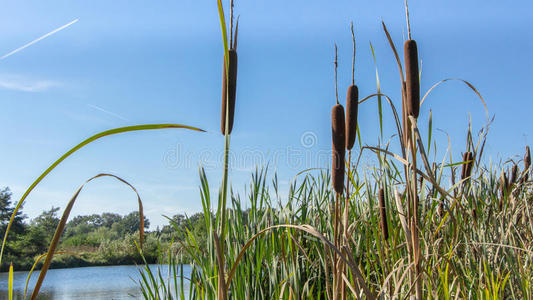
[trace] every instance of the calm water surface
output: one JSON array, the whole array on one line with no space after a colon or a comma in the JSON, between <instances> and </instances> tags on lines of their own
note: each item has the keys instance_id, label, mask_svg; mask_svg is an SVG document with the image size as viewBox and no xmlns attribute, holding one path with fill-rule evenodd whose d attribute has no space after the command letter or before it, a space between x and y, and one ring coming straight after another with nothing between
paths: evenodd
<instances>
[{"instance_id":1,"label":"calm water surface","mask_svg":"<svg viewBox=\"0 0 533 300\"><path fill-rule=\"evenodd\" d=\"M48 271L46 277L40 290L41 299L92 299L96 300L105 299L142 299L142 295L139 288L138 282L140 275L137 266L104 266L102 267L92 267L61 269L53 269ZM18 299L22 299L23 294L28 272L14 272L14 289ZM0 299L7 299L8 295L8 272L0 273ZM28 289L28 294L30 294L38 276L38 271L35 271L32 275ZM163 277L166 278L167 274L167 266L160 266ZM189 277L190 271L190 266L184 266L184 276ZM151 265L152 273L157 270L158 265ZM188 283L185 282L184 290L187 297Z\"/></svg>"}]
</instances>

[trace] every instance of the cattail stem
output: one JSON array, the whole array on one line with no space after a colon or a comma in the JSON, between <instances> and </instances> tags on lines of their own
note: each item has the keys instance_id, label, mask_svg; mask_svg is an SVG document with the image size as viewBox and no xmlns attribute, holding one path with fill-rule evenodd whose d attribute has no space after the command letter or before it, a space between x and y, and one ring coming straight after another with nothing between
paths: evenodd
<instances>
[{"instance_id":1,"label":"cattail stem","mask_svg":"<svg viewBox=\"0 0 533 300\"><path fill-rule=\"evenodd\" d=\"M344 212L344 216L343 225L344 233L343 231L345 241L348 241L348 235L347 237L348 231L348 217L349 213L350 195L350 180L351 160L351 150L349 150L348 155L348 166L346 184L346 194Z\"/></svg>"},{"instance_id":2,"label":"cattail stem","mask_svg":"<svg viewBox=\"0 0 533 300\"><path fill-rule=\"evenodd\" d=\"M406 22L407 26L408 38L410 41L411 37L410 18L409 15L408 2L409 1L405 0L405 4Z\"/></svg>"},{"instance_id":3,"label":"cattail stem","mask_svg":"<svg viewBox=\"0 0 533 300\"><path fill-rule=\"evenodd\" d=\"M335 42L334 46L335 50L334 71L335 75L335 80L334 85L335 83L335 89L336 103L339 104L338 97L337 80L337 75L338 61L337 50L337 46Z\"/></svg>"},{"instance_id":4,"label":"cattail stem","mask_svg":"<svg viewBox=\"0 0 533 300\"><path fill-rule=\"evenodd\" d=\"M353 48L352 67L352 85L355 85L355 65L356 47L355 36L353 22L352 20L351 25L351 29Z\"/></svg>"}]
</instances>

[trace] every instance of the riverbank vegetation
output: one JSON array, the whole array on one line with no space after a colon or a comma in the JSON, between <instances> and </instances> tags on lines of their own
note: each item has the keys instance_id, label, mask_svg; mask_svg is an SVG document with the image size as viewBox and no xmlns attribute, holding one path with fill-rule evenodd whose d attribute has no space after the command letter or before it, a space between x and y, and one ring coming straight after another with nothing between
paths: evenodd
<instances>
[{"instance_id":1,"label":"riverbank vegetation","mask_svg":"<svg viewBox=\"0 0 533 300\"><path fill-rule=\"evenodd\" d=\"M141 263L143 262L135 245L134 241L138 240L139 221L139 213L135 211L123 216L115 213L105 213L74 217L67 223L57 251L63 254L57 254L52 262L51 268L64 268L103 265L117 265ZM58 214L59 208L52 207L31 220L24 215L23 210L19 210L11 229L13 234L9 237L6 247L4 259L0 271L7 271L11 262L17 271L29 270L40 255L46 253L54 232L60 220ZM179 233L169 225L146 232L143 248L145 249L145 258L148 263L156 262L159 248L167 248L172 240L184 240L184 235ZM0 234L4 234L9 219L14 210L9 189L5 188L0 191ZM187 226L191 230L200 234L202 227L202 223L194 221L200 219L199 215L190 216L191 223L186 224L184 215L176 215L172 219L176 226ZM144 227L148 229L150 222L145 216ZM41 267L42 262L36 266ZM184 258L181 262L187 262Z\"/></svg>"}]
</instances>

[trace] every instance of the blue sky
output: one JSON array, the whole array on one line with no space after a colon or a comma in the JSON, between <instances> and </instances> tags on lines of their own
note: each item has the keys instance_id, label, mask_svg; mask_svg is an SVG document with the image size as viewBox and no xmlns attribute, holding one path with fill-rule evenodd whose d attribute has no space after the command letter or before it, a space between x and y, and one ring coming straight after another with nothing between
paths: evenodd
<instances>
[{"instance_id":1,"label":"blue sky","mask_svg":"<svg viewBox=\"0 0 533 300\"><path fill-rule=\"evenodd\" d=\"M0 186L10 186L16 201L35 178L65 151L90 135L107 129L134 124L171 122L196 126L209 131L203 134L174 130L123 134L93 143L66 161L39 185L27 200L24 211L30 218L52 206L64 206L77 187L88 178L100 172L108 172L121 176L137 187L144 201L146 214L155 225L166 223L161 214L192 213L200 210L198 166L206 165L213 197L217 192L221 177L219 165L224 139L219 133L222 45L215 1L50 1L5 1L0 12L0 56L75 19L77 23L5 59L0 61L1 140L0 155ZM351 80L351 51L350 20L355 22L357 43L356 80L362 96L376 91L375 72L369 42L374 45L383 91L399 103L399 80L397 68L380 23L386 23L397 46L401 49L405 34L404 1L292 1L237 1L236 12L241 15L239 33L239 77L235 123L231 145L237 160L231 174L232 185L242 193L255 165L270 162L270 171L277 171L283 192L294 175L307 167L325 167L329 166L330 130L330 109L334 103L333 66L333 42L339 45L339 95L344 103L346 88ZM495 163L522 153L532 128L529 86L533 79L533 40L531 35L533 2L515 0L512 5L501 1L417 1L410 1L412 37L417 40L422 67L421 87L424 92L440 79L458 77L472 82L482 94L495 120L491 128L486 153ZM434 127L451 134L453 156L457 159L463 150L469 114L476 132L483 126L486 116L481 104L469 89L456 81L437 88L421 109L420 128L426 129L428 110L433 110ZM134 193L111 179L101 179L85 188L72 214L85 214L111 211L124 214L137 208ZM363 142L374 146L378 141L376 104L372 101L360 106L359 121ZM390 112L385 110L385 136L393 134ZM445 133L435 132L437 139L445 141ZM311 144L302 143L302 136L312 139ZM439 150L445 151L446 143L442 143ZM369 156L365 163L373 164Z\"/></svg>"}]
</instances>

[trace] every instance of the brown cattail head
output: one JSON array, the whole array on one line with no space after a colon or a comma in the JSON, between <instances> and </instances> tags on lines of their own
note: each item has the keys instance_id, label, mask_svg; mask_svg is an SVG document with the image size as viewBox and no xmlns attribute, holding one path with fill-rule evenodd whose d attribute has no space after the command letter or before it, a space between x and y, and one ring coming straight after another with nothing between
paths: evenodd
<instances>
[{"instance_id":1,"label":"brown cattail head","mask_svg":"<svg viewBox=\"0 0 533 300\"><path fill-rule=\"evenodd\" d=\"M506 172L504 171L503 171L501 176L500 183L500 189L502 196L502 198L508 193L509 183L508 177Z\"/></svg>"},{"instance_id":2,"label":"brown cattail head","mask_svg":"<svg viewBox=\"0 0 533 300\"><path fill-rule=\"evenodd\" d=\"M508 186L509 184L507 175L505 171L503 171L502 174L500 181L500 191L501 195L499 203L499 210L501 211L503 208L504 203L504 199L508 192Z\"/></svg>"},{"instance_id":3,"label":"brown cattail head","mask_svg":"<svg viewBox=\"0 0 533 300\"><path fill-rule=\"evenodd\" d=\"M408 116L412 116L418 119L419 112L420 98L419 75L418 60L417 45L414 40L407 40L404 45L405 64L406 80L406 104L407 112Z\"/></svg>"},{"instance_id":4,"label":"brown cattail head","mask_svg":"<svg viewBox=\"0 0 533 300\"><path fill-rule=\"evenodd\" d=\"M471 176L471 172L473 167L473 153L469 151L463 154L463 158L464 164L463 163L462 168L461 179L463 180Z\"/></svg>"},{"instance_id":5,"label":"brown cattail head","mask_svg":"<svg viewBox=\"0 0 533 300\"><path fill-rule=\"evenodd\" d=\"M514 164L511 171L510 183L511 185L516 183L518 176L518 166L515 164Z\"/></svg>"},{"instance_id":6,"label":"brown cattail head","mask_svg":"<svg viewBox=\"0 0 533 300\"><path fill-rule=\"evenodd\" d=\"M525 176L525 180L527 181L529 170L529 169L531 165L531 155L529 146L526 146L526 150L524 158L524 171L526 172Z\"/></svg>"},{"instance_id":7,"label":"brown cattail head","mask_svg":"<svg viewBox=\"0 0 533 300\"><path fill-rule=\"evenodd\" d=\"M226 110L228 110L228 134L230 134L232 130L234 117L235 105L236 93L237 71L237 53L235 48L229 50L229 65L228 71L226 74L226 62L224 59L223 70L223 76L222 99L221 128L222 135L225 135L226 126Z\"/></svg>"},{"instance_id":8,"label":"brown cattail head","mask_svg":"<svg viewBox=\"0 0 533 300\"><path fill-rule=\"evenodd\" d=\"M357 127L358 105L358 87L355 85L351 85L348 89L347 93L346 112L346 147L349 151L352 149L355 142Z\"/></svg>"},{"instance_id":9,"label":"brown cattail head","mask_svg":"<svg viewBox=\"0 0 533 300\"><path fill-rule=\"evenodd\" d=\"M471 175L474 163L474 156L472 152L468 152L468 158L467 156L469 163L466 165L468 165L467 172L467 177L470 177Z\"/></svg>"},{"instance_id":10,"label":"brown cattail head","mask_svg":"<svg viewBox=\"0 0 533 300\"><path fill-rule=\"evenodd\" d=\"M332 171L332 181L334 189L337 193L342 193L344 185L345 157L345 144L346 140L345 129L345 117L343 105L337 104L332 108L332 148L333 152Z\"/></svg>"},{"instance_id":11,"label":"brown cattail head","mask_svg":"<svg viewBox=\"0 0 533 300\"><path fill-rule=\"evenodd\" d=\"M380 211L381 227L383 235L384 240L387 240L389 235L388 232L388 228L386 210L385 198L384 193L384 189L380 187L379 194L379 207Z\"/></svg>"}]
</instances>

